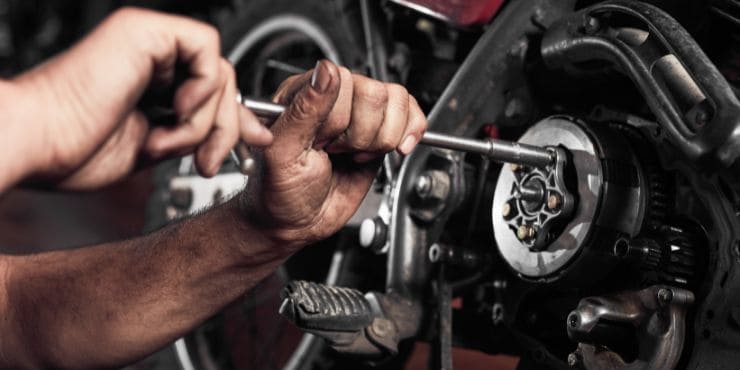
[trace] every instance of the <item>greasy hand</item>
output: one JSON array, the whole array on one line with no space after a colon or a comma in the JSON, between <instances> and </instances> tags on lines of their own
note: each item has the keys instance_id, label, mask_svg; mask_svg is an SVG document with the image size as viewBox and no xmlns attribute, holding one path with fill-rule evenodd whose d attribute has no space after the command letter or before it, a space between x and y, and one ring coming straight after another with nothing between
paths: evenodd
<instances>
[{"instance_id":1,"label":"greasy hand","mask_svg":"<svg viewBox=\"0 0 740 370\"><path fill-rule=\"evenodd\" d=\"M237 92L233 67L221 57L219 35L213 27L194 20L140 9L127 8L117 11L72 49L14 80L18 101L26 105L30 132L28 136L37 139L32 175L38 180L51 181L60 187L75 190L93 189L116 181L130 173L139 159L155 160L195 152L197 169L205 176L214 175L230 150L240 138L250 144L260 146L268 145L272 139L270 132L262 127L252 113L236 103ZM137 108L137 103L146 89L153 85L171 83L177 63L187 64L190 77L176 90L173 105L179 123L175 126L154 128Z\"/></svg>"},{"instance_id":2,"label":"greasy hand","mask_svg":"<svg viewBox=\"0 0 740 370\"><path fill-rule=\"evenodd\" d=\"M350 72L327 61L321 61L314 70L285 80L273 100L289 106L273 126L274 143L264 150L264 167L260 178L250 179L245 197L250 197L244 205L253 222L259 223L268 235L284 245L295 248L328 237L344 225L356 211L370 187L385 153L395 150L407 155L419 141L426 128L426 120L415 99L400 85L382 83Z\"/></svg>"}]
</instances>

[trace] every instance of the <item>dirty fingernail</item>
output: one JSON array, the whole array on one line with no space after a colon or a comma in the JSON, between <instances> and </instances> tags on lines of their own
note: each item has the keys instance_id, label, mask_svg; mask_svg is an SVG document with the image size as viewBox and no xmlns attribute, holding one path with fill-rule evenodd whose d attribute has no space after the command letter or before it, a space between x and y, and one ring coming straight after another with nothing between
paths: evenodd
<instances>
[{"instance_id":1,"label":"dirty fingernail","mask_svg":"<svg viewBox=\"0 0 740 370\"><path fill-rule=\"evenodd\" d=\"M402 142L399 146L398 149L401 153L405 155L410 153L413 149L417 142L417 138L412 135L408 135Z\"/></svg>"},{"instance_id":2,"label":"dirty fingernail","mask_svg":"<svg viewBox=\"0 0 740 370\"><path fill-rule=\"evenodd\" d=\"M313 71L310 84L313 89L320 93L323 93L327 91L332 80L332 76L328 69L327 64L321 61L318 61Z\"/></svg>"}]
</instances>

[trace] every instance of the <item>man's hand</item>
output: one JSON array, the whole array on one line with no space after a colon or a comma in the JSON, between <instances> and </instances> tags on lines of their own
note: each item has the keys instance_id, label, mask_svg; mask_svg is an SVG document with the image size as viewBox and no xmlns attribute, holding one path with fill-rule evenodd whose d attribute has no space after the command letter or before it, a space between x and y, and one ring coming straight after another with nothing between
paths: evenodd
<instances>
[{"instance_id":1,"label":"man's hand","mask_svg":"<svg viewBox=\"0 0 740 370\"><path fill-rule=\"evenodd\" d=\"M323 60L311 72L288 79L279 89L274 100L289 106L273 127L274 143L264 151L264 168L261 177L251 181L245 193L245 206L253 222L259 223L268 236L279 241L279 245L300 246L328 237L345 224L358 208L372 183L384 153L395 150L406 155L416 146L426 128L426 119L415 99L400 85L382 83L350 72Z\"/></svg>"},{"instance_id":2,"label":"man's hand","mask_svg":"<svg viewBox=\"0 0 740 370\"><path fill-rule=\"evenodd\" d=\"M22 154L30 156L31 175L38 180L51 181L63 188L79 190L92 189L114 182L130 173L142 155L147 159L159 159L195 152L197 169L205 176L214 175L231 148L241 139L252 145L263 146L273 141L270 132L262 127L252 113L236 103L237 92L233 67L221 57L219 35L213 27L194 20L145 10L128 8L118 11L104 21L96 30L67 52L14 80L14 101L25 106L26 137L36 138L33 152ZM173 107L178 117L177 126L153 128L141 111L137 110L137 103L145 90L153 85L172 83L176 64L186 64L190 76L176 91Z\"/></svg>"}]
</instances>

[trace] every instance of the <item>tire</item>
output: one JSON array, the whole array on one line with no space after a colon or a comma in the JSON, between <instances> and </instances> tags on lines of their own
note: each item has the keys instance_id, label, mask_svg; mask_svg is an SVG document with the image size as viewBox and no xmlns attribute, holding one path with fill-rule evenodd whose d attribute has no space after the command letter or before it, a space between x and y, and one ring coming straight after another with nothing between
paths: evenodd
<instances>
[{"instance_id":1,"label":"tire","mask_svg":"<svg viewBox=\"0 0 740 370\"><path fill-rule=\"evenodd\" d=\"M365 66L363 40L357 3L344 0L305 0L301 1L281 0L243 0L236 7L234 14L219 17L218 22L222 31L224 53L234 65L237 72L239 86L243 94L261 97L266 97L274 91L284 79L290 75L311 69L319 59L326 58L354 70L362 70Z\"/></svg>"},{"instance_id":2,"label":"tire","mask_svg":"<svg viewBox=\"0 0 740 370\"><path fill-rule=\"evenodd\" d=\"M358 360L341 358L321 341L307 337L276 313L280 303L278 292L290 280L297 279L324 282L330 274L332 284L370 289L359 282L367 283L367 274L361 280L342 260L357 260L356 253L368 253L356 245L356 230L346 229L333 238L299 252L276 273L265 279L242 298L175 343L168 352L177 358L180 368L185 370L216 369L284 369L299 370L363 369ZM225 54L234 65L238 76L238 87L244 95L267 98L287 76L313 68L317 60L325 58L355 70L363 70L365 66L359 18L355 4L344 0L247 0L228 11L221 10L214 19L221 31ZM176 205L170 190L171 179L192 177L194 173L188 169L187 158L160 166L155 175L156 188L150 203L148 228L156 228L170 219L185 215L192 210L205 206L196 204ZM227 165L215 179L233 174L235 167ZM375 258L382 268L384 261L378 256L370 255L358 259L367 266L368 258ZM394 362L383 368L392 369L401 368ZM370 280L382 283L382 277Z\"/></svg>"}]
</instances>

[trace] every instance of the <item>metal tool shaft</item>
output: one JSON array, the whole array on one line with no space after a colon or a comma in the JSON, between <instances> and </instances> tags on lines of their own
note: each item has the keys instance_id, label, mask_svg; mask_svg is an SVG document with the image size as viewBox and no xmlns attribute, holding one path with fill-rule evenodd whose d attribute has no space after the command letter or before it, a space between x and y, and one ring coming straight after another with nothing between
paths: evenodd
<instances>
[{"instance_id":1,"label":"metal tool shaft","mask_svg":"<svg viewBox=\"0 0 740 370\"><path fill-rule=\"evenodd\" d=\"M545 148L511 141L492 139L481 140L465 138L431 132L426 132L420 140L421 144L447 149L479 154L499 162L513 163L536 167L544 167L553 163L554 159L553 153ZM285 110L284 106L278 104L246 98L240 99L244 106L263 119L273 120L280 116Z\"/></svg>"},{"instance_id":2,"label":"metal tool shaft","mask_svg":"<svg viewBox=\"0 0 740 370\"><path fill-rule=\"evenodd\" d=\"M494 139L488 139L482 140L465 138L447 135L431 132L426 132L420 142L425 145L484 155L493 160L500 162L513 163L517 164L542 168L552 164L554 160L554 155L548 150L541 147L510 141Z\"/></svg>"}]
</instances>

